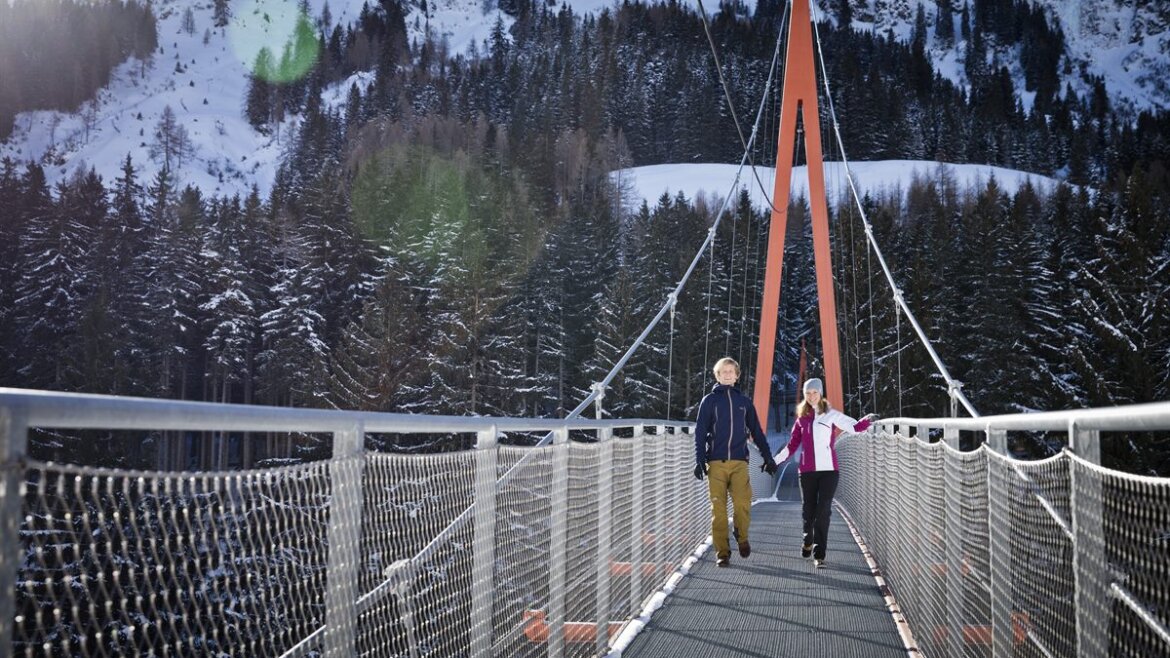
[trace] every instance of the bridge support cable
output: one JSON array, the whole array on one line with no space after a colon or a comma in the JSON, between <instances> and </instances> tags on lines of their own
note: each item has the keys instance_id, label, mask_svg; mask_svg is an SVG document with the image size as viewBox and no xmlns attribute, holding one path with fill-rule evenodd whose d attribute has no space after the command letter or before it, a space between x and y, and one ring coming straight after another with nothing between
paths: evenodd
<instances>
[{"instance_id":1,"label":"bridge support cable","mask_svg":"<svg viewBox=\"0 0 1170 658\"><path fill-rule=\"evenodd\" d=\"M869 309L869 322L870 344L871 368L871 408L874 412L878 410L878 404L876 394L876 376L877 364L876 351L874 301L872 279L872 269L871 252L867 247L866 252L866 276L868 297L867 302Z\"/></svg>"},{"instance_id":2,"label":"bridge support cable","mask_svg":"<svg viewBox=\"0 0 1170 658\"><path fill-rule=\"evenodd\" d=\"M774 211L772 200L768 197L766 188L760 179L754 161L750 158L751 147L748 143L754 143L754 138L759 125L759 114L753 129L751 142L744 139L743 132L734 108L734 104L718 55L717 49L712 38L706 12L702 0L698 0L698 9L726 102L742 146L748 158L748 164L769 208ZM789 4L785 3L784 12L778 27L776 44L768 81L762 98L767 99L779 58L781 39L789 17ZM760 104L762 110L764 102Z\"/></svg>"},{"instance_id":3,"label":"bridge support cable","mask_svg":"<svg viewBox=\"0 0 1170 658\"><path fill-rule=\"evenodd\" d=\"M952 402L952 417L957 416L956 404L961 404L971 417L978 417L979 413L962 392L962 383L952 377L912 312L906 303L900 289L896 283L873 233L872 227L859 196L845 150L839 124L826 76L823 82L830 115L850 191L861 217L868 242L879 262L892 291L895 304L904 311L915 332L923 344L936 367L947 383L949 396ZM814 20L813 29L821 68L825 71L822 43Z\"/></svg>"},{"instance_id":4,"label":"bridge support cable","mask_svg":"<svg viewBox=\"0 0 1170 658\"><path fill-rule=\"evenodd\" d=\"M736 219L732 218L731 223L732 231L731 242L729 250L729 265L727 271L727 306L725 322L725 340L724 355L730 355L730 341L732 333L732 302L734 287L734 269L735 251L738 223ZM713 262L714 258L714 251L712 250L711 262Z\"/></svg>"},{"instance_id":5,"label":"bridge support cable","mask_svg":"<svg viewBox=\"0 0 1170 658\"><path fill-rule=\"evenodd\" d=\"M669 344L668 351L668 370L665 419L669 421L671 408L673 368L673 344L674 340L677 298L676 294L672 293L668 299L670 307Z\"/></svg>"},{"instance_id":6,"label":"bridge support cable","mask_svg":"<svg viewBox=\"0 0 1170 658\"><path fill-rule=\"evenodd\" d=\"M779 54L780 35L779 35L769 76L763 91L753 127L740 162L739 167L705 240L700 247L682 277L653 318L601 381L595 384L592 392L565 416L565 420L576 418L596 399L599 390L605 390L615 377L671 308L674 300L678 298L703 256L713 244L717 230L739 186L743 171L747 167L751 150L759 131L759 126L774 78ZM551 440L551 436L546 436L536 445L545 445Z\"/></svg>"},{"instance_id":7,"label":"bridge support cable","mask_svg":"<svg viewBox=\"0 0 1170 658\"><path fill-rule=\"evenodd\" d=\"M898 401L898 416L904 416L903 405L903 395L902 364L901 353L902 349L901 342L901 320L902 310L900 306L895 305L896 323L896 345L897 367Z\"/></svg>"},{"instance_id":8,"label":"bridge support cable","mask_svg":"<svg viewBox=\"0 0 1170 658\"><path fill-rule=\"evenodd\" d=\"M716 255L714 241L711 246L711 251L708 261L709 269L707 293L706 298L708 302L706 305L706 321L704 327L704 357L702 362L705 368L709 360L710 327L711 325L711 305L713 282L713 267ZM698 399L702 399L703 389L702 383L706 381L705 377L700 378L699 393Z\"/></svg>"}]
</instances>

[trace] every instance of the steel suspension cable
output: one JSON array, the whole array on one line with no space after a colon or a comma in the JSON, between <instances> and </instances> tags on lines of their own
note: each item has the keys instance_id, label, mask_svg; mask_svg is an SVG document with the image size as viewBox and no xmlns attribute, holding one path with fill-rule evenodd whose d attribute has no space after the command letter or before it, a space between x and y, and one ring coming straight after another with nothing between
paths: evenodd
<instances>
[{"instance_id":1,"label":"steel suspension cable","mask_svg":"<svg viewBox=\"0 0 1170 658\"><path fill-rule=\"evenodd\" d=\"M732 231L732 238L729 253L729 262L727 274L727 309L725 325L725 345L724 354L730 354L730 340L732 333L732 304L734 285L734 272L736 256L737 220L734 216L731 221Z\"/></svg>"},{"instance_id":2,"label":"steel suspension cable","mask_svg":"<svg viewBox=\"0 0 1170 658\"><path fill-rule=\"evenodd\" d=\"M875 254L891 288L895 302L906 314L908 319L948 386L948 394L953 402L958 400L972 417L978 417L979 413L962 392L962 383L952 377L904 299L902 292L895 282L874 235L873 230L859 197L848 162L828 83L825 75L824 86L834 130L850 190L861 217L868 242ZM826 71L824 63L822 45L816 21L814 19L813 28L817 51L822 71ZM814 5L812 10L815 14L817 10Z\"/></svg>"},{"instance_id":3,"label":"steel suspension cable","mask_svg":"<svg viewBox=\"0 0 1170 658\"><path fill-rule=\"evenodd\" d=\"M761 100L751 134L730 189L724 200L706 237L675 289L669 294L666 302L603 379L591 386L591 391L564 419L570 419L578 416L591 404L598 400L621 368L625 365L655 327L678 297L701 259L713 242L720 223L731 199L739 185L743 170L747 166L751 146L755 142L764 108L775 76L776 66L779 56L782 33L778 32L771 69ZM552 438L550 433L535 445L546 445Z\"/></svg>"},{"instance_id":4,"label":"steel suspension cable","mask_svg":"<svg viewBox=\"0 0 1170 658\"><path fill-rule=\"evenodd\" d=\"M900 307L895 304L896 322L896 345L897 367L898 397L898 411L899 417L904 417L903 406L902 373L901 364L901 350L900 323L902 311Z\"/></svg>"},{"instance_id":5,"label":"steel suspension cable","mask_svg":"<svg viewBox=\"0 0 1170 658\"><path fill-rule=\"evenodd\" d=\"M749 321L748 302L748 289L755 279L749 276L750 263L755 254L748 255L754 243L750 215L745 221L744 256L742 272L741 303L737 358L741 364L746 365L740 367L745 371L747 363L744 358L745 334L747 325Z\"/></svg>"},{"instance_id":6,"label":"steel suspension cable","mask_svg":"<svg viewBox=\"0 0 1170 658\"><path fill-rule=\"evenodd\" d=\"M750 149L741 129L730 93L710 30L705 9L701 0L697 0L699 13L727 104L742 146L744 147L745 153L749 153L748 161L757 184L770 210L775 211L773 204L760 178L755 165L750 156ZM772 79L778 59L779 47L784 32L783 27L787 23L789 12L789 3L785 2L785 7L777 33L776 47L772 64L772 69L769 74L769 81ZM753 127L753 138L755 131Z\"/></svg>"},{"instance_id":7,"label":"steel suspension cable","mask_svg":"<svg viewBox=\"0 0 1170 658\"><path fill-rule=\"evenodd\" d=\"M665 420L670 421L671 398L672 388L673 352L673 342L675 330L675 320L677 299L672 299L670 309L670 324L669 337L668 360L667 394L666 397L666 411Z\"/></svg>"},{"instance_id":8,"label":"steel suspension cable","mask_svg":"<svg viewBox=\"0 0 1170 658\"><path fill-rule=\"evenodd\" d=\"M713 266L716 254L715 249L716 244L713 239L708 259L709 265L709 270L708 285L706 299L706 322L704 328L704 353L703 364L708 363L709 353L709 345L711 318L713 275ZM699 396L701 399L703 388L702 383L703 379L700 379Z\"/></svg>"},{"instance_id":9,"label":"steel suspension cable","mask_svg":"<svg viewBox=\"0 0 1170 658\"><path fill-rule=\"evenodd\" d=\"M838 204L837 211L832 218L840 237L844 239L844 232L848 231L845 253L835 251L840 285L843 295L848 293L848 302L842 305L837 312L844 321L848 352L845 357L853 355L852 364L849 358L841 359L845 369L844 381L853 385L844 387L845 391L854 390L853 396L846 394L843 403L847 406L850 397L858 403L856 409L860 411L860 400L856 391L861 388L862 379L857 327L859 320L857 310L856 259L855 255L856 247L852 221L845 221L842 217L841 204ZM829 189L836 190L839 183L839 167L833 167L830 180L834 183ZM827 133L829 119L818 116L817 120L821 122L822 134ZM822 141L822 162L828 163L827 153L830 147ZM821 63L823 75L827 74Z\"/></svg>"},{"instance_id":10,"label":"steel suspension cable","mask_svg":"<svg viewBox=\"0 0 1170 658\"><path fill-rule=\"evenodd\" d=\"M739 346L739 356L741 363L745 364L742 368L745 374L744 381L751 381L754 370L755 359L751 355L747 336L749 327L757 325L756 305L749 306L749 299L753 300L758 299L757 288L757 277L759 258L759 225L753 226L753 211L749 208L744 246L744 277L741 300L741 316ZM743 357L745 349L749 349L747 358ZM752 264L756 265L756 269L752 271Z\"/></svg>"},{"instance_id":11,"label":"steel suspension cable","mask_svg":"<svg viewBox=\"0 0 1170 658\"><path fill-rule=\"evenodd\" d=\"M774 77L782 33L778 32L772 65L757 114L750 139L746 146L735 177L708 233L678 284L668 296L666 302L604 378L590 387L591 391L578 405L565 416L564 420L576 418L591 404L603 397L604 391L661 320L668 309L673 310L675 303L701 258L713 244L720 222L739 183L750 154L750 149L756 138L761 118ZM472 503L414 557L420 557L428 554L443 541L466 523L471 517L476 505ZM508 480L534 453L528 453L510 467L497 481ZM549 432L534 447L544 446L551 442L555 433ZM378 588L385 586L390 581L384 581Z\"/></svg>"},{"instance_id":12,"label":"steel suspension cable","mask_svg":"<svg viewBox=\"0 0 1170 658\"><path fill-rule=\"evenodd\" d=\"M868 291L868 297L867 304L869 308L870 349L871 363L871 409L878 410L876 392L876 378L877 362L875 352L875 335L874 331L875 319L874 306L872 265L871 256L871 252L867 247L866 252L866 279Z\"/></svg>"}]
</instances>

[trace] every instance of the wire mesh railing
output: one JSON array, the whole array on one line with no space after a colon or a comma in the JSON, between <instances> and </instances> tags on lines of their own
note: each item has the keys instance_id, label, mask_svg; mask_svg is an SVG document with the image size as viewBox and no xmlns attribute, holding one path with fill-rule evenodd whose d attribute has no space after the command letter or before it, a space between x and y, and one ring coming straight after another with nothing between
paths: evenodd
<instances>
[{"instance_id":1,"label":"wire mesh railing","mask_svg":"<svg viewBox=\"0 0 1170 658\"><path fill-rule=\"evenodd\" d=\"M706 492L689 481L693 436L681 422L432 417L281 409L0 390L0 646L6 656L206 655L585 656L603 654L620 625L638 616L644 604L710 532ZM25 454L29 428L80 428L263 432L301 431L333 434L333 455L328 461L247 471L202 473L118 470L35 461ZM366 433L471 433L479 439L474 450L429 455L380 453L364 449ZM521 432L553 433L551 443L536 447L501 446L500 439Z\"/></svg>"},{"instance_id":2,"label":"wire mesh railing","mask_svg":"<svg viewBox=\"0 0 1170 658\"><path fill-rule=\"evenodd\" d=\"M1100 432L1140 432L1170 429L1170 402L1120 408L960 419L896 419L881 422L872 435L847 438L839 447L842 478L837 500L866 540L910 626L922 655L957 657L1019 656L1100 658L1170 656L1170 480L1109 470L1100 465ZM1005 456L1007 431L1067 432L1069 448L1045 460L1024 461ZM975 451L959 452L959 431L978 431L988 439ZM931 430L942 430L944 441L932 443L915 437L929 437Z\"/></svg>"}]
</instances>

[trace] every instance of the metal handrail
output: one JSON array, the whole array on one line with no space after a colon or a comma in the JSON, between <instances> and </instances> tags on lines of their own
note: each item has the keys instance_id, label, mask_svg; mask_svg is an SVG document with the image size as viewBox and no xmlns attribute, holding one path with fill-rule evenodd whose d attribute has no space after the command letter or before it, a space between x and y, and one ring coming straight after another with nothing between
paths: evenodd
<instances>
[{"instance_id":1,"label":"metal handrail","mask_svg":"<svg viewBox=\"0 0 1170 658\"><path fill-rule=\"evenodd\" d=\"M939 417L926 419L899 417L878 420L875 424L883 426L911 426L972 431L1067 431L1073 425L1077 431L1117 431L1170 429L1170 401L1116 407L997 415L968 418Z\"/></svg>"},{"instance_id":2,"label":"metal handrail","mask_svg":"<svg viewBox=\"0 0 1170 658\"><path fill-rule=\"evenodd\" d=\"M984 432L988 441L976 449L1003 464L1008 477L1014 476L1028 485L1027 492L1076 552L1072 565L1078 598L1082 589L1096 582L1089 572L1107 563L1102 541L1103 498L1100 484L1087 477L1082 481L1070 472L1068 511L1060 510L1036 484L1025 467L1063 460L1082 465L1088 472L1107 473L1112 477L1150 485L1166 486L1167 479L1103 469L1100 458L1101 432L1142 432L1170 430L1170 400L1117 407L1008 414L970 418L939 417L933 418L894 417L876 421L874 428L890 435L921 443L929 440L929 431L943 429L943 447L948 453L959 451L959 431ZM1069 434L1068 445L1058 454L1043 460L1019 461L1008 454L1006 436L1008 431L1025 432L1056 432ZM1164 621L1151 613L1151 604L1140 600L1127 586L1124 578L1115 574L1105 584L1105 594L1123 603L1153 635L1170 645L1170 631ZM1101 630L1096 619L1081 619L1091 613L1077 607L1076 647L1102 647ZM1030 628L1024 636L1043 655L1054 655ZM993 595L991 583L977 578L980 587ZM1001 600L992 605L1006 606ZM1003 609L992 614L1007 614Z\"/></svg>"},{"instance_id":3,"label":"metal handrail","mask_svg":"<svg viewBox=\"0 0 1170 658\"><path fill-rule=\"evenodd\" d=\"M26 426L69 429L92 428L125 430L260 431L331 432L361 424L367 433L475 433L494 428L501 432L611 429L665 424L660 420L638 419L599 420L593 419L519 418L487 416L450 416L272 407L43 391L0 387L0 407L20 417ZM687 426L687 422L673 421L669 425Z\"/></svg>"},{"instance_id":4,"label":"metal handrail","mask_svg":"<svg viewBox=\"0 0 1170 658\"><path fill-rule=\"evenodd\" d=\"M507 432L546 432L563 436L566 441L570 430L590 430L612 437L614 429L632 429L636 433L645 426L674 427L676 432L693 427L691 422L647 419L523 418L485 416L471 417L273 407L83 394L0 387L0 468L20 464L26 457L28 430L35 427L65 429L160 430L330 433L333 437L332 459L340 460L360 457L364 449L364 436L369 433L458 433L478 435L477 449L497 446L496 438ZM472 518L477 505L470 505L412 559L424 558ZM16 478L5 478L1 484L12 490L0 498L5 507L0 512L0 522L16 522L20 506ZM360 613L391 592L385 581L354 600L338 603ZM0 573L0 619L11 619L12 600L3 593L13 590L15 573ZM328 621L285 655L301 655L325 635ZM11 642L11 624L0 621L0 647ZM528 455L496 480L506 481ZM15 524L10 532L3 533L8 542L16 542Z\"/></svg>"}]
</instances>

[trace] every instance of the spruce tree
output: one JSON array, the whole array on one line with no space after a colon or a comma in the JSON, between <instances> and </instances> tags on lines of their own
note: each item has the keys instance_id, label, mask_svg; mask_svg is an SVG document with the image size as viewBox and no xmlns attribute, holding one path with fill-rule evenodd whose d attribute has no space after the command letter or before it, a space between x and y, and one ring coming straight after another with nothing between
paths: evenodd
<instances>
[{"instance_id":1,"label":"spruce tree","mask_svg":"<svg viewBox=\"0 0 1170 658\"><path fill-rule=\"evenodd\" d=\"M936 28L935 33L940 45L945 48L952 45L954 38L954 18L953 9L951 5L951 0L938 0L938 11L936 15Z\"/></svg>"},{"instance_id":2,"label":"spruce tree","mask_svg":"<svg viewBox=\"0 0 1170 658\"><path fill-rule=\"evenodd\" d=\"M205 279L199 307L205 340L202 348L206 355L207 363L204 375L204 399L219 402L239 402L245 400L244 385L249 379L252 366L252 350L258 329L256 303L251 294L250 274L243 256L244 236L243 212L238 197L215 202L210 210L211 228L205 235L202 256ZM221 450L213 459L221 467L226 464L226 452Z\"/></svg>"},{"instance_id":3,"label":"spruce tree","mask_svg":"<svg viewBox=\"0 0 1170 658\"><path fill-rule=\"evenodd\" d=\"M22 181L23 194L19 204L22 214L19 221L26 231L19 237L18 256L20 277L16 282L12 319L19 341L18 381L22 386L54 390L75 390L80 378L74 366L66 356L72 354L81 321L79 302L87 297L87 257L92 241L92 229L77 221L67 208L54 203L40 166L30 162Z\"/></svg>"},{"instance_id":4,"label":"spruce tree","mask_svg":"<svg viewBox=\"0 0 1170 658\"><path fill-rule=\"evenodd\" d=\"M21 179L15 161L5 157L0 163L0 206L10 210L0 215L0 380L15 383L16 356L18 348L18 332L13 316L17 283L20 277L19 260L19 237L27 231L24 221L26 217L21 203L23 195Z\"/></svg>"},{"instance_id":5,"label":"spruce tree","mask_svg":"<svg viewBox=\"0 0 1170 658\"><path fill-rule=\"evenodd\" d=\"M147 283L141 302L149 331L144 333L149 375L144 387L148 395L167 398L188 399L195 393L189 387L190 375L195 368L192 357L198 346L199 332L197 302L201 292L200 257L203 222L203 200L196 188L189 186L177 194L170 172L164 169L159 172L147 190L145 208L149 226L146 251L143 260L143 272Z\"/></svg>"},{"instance_id":6,"label":"spruce tree","mask_svg":"<svg viewBox=\"0 0 1170 658\"><path fill-rule=\"evenodd\" d=\"M426 366L423 347L430 327L419 315L419 292L412 286L405 269L391 255L380 258L376 277L371 283L372 292L358 317L341 331L338 343L330 350L332 398L334 404L342 409L402 412L426 401L413 395L407 384Z\"/></svg>"},{"instance_id":7,"label":"spruce tree","mask_svg":"<svg viewBox=\"0 0 1170 658\"><path fill-rule=\"evenodd\" d=\"M329 348L324 339L325 320L315 308L316 294L321 288L320 283L313 280L316 273L293 267L278 272L278 279L274 289L276 306L259 317L261 350L257 356L261 400L268 404L296 407L322 407L327 400Z\"/></svg>"},{"instance_id":8,"label":"spruce tree","mask_svg":"<svg viewBox=\"0 0 1170 658\"><path fill-rule=\"evenodd\" d=\"M257 54L249 80L249 84L246 98L245 115L252 126L259 130L268 125L272 119L273 113L273 100L274 94L273 85L275 66L271 52L267 47L263 47Z\"/></svg>"}]
</instances>

